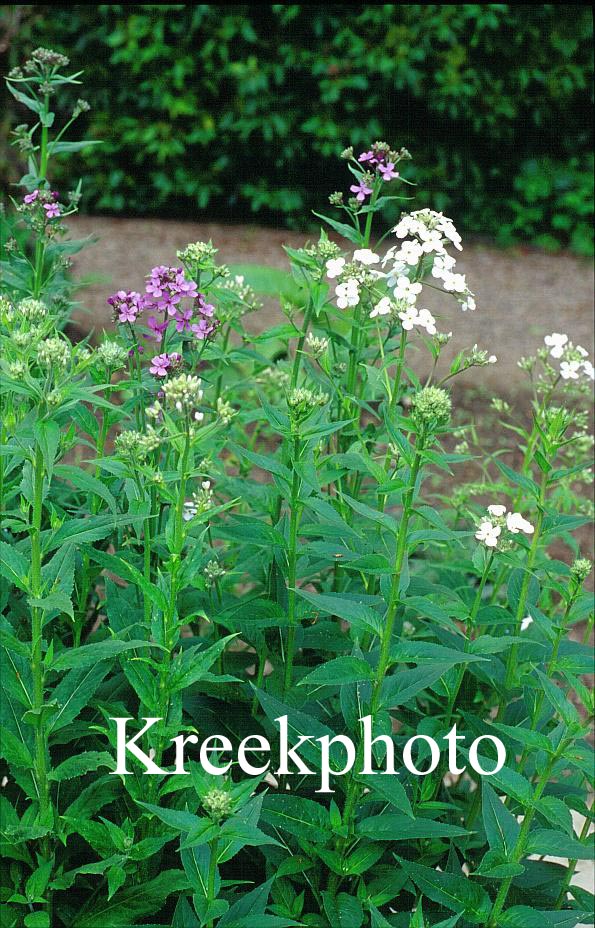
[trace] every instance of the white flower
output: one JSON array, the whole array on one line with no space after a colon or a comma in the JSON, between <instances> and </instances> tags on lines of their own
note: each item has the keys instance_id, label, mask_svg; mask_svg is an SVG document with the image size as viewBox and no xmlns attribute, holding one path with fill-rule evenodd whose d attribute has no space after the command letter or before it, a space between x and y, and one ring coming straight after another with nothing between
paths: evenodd
<instances>
[{"instance_id":1,"label":"white flower","mask_svg":"<svg viewBox=\"0 0 595 928\"><path fill-rule=\"evenodd\" d=\"M564 380L575 380L579 379L579 374L582 364L577 360L572 360L568 361L562 361L560 365L560 374Z\"/></svg>"},{"instance_id":2,"label":"white flower","mask_svg":"<svg viewBox=\"0 0 595 928\"><path fill-rule=\"evenodd\" d=\"M357 249L353 255L353 260L368 266L376 264L380 262L380 256L378 255L370 249Z\"/></svg>"},{"instance_id":3,"label":"white flower","mask_svg":"<svg viewBox=\"0 0 595 928\"><path fill-rule=\"evenodd\" d=\"M335 292L337 299L337 306L342 309L349 307L353 307L358 305L360 300L359 289L359 283L355 278L351 278L336 287Z\"/></svg>"},{"instance_id":4,"label":"white flower","mask_svg":"<svg viewBox=\"0 0 595 928\"><path fill-rule=\"evenodd\" d=\"M414 266L418 263L424 252L422 247L418 241L414 240L405 240L402 245L401 249L395 254L395 258L409 265Z\"/></svg>"},{"instance_id":5,"label":"white flower","mask_svg":"<svg viewBox=\"0 0 595 928\"><path fill-rule=\"evenodd\" d=\"M545 336L544 340L545 344L549 347L551 356L555 358L560 358L564 351L564 347L568 341L568 335L554 332L551 335Z\"/></svg>"},{"instance_id":6,"label":"white flower","mask_svg":"<svg viewBox=\"0 0 595 928\"><path fill-rule=\"evenodd\" d=\"M186 501L183 506L182 516L184 521L190 521L196 516L197 512L197 508L193 501Z\"/></svg>"},{"instance_id":7,"label":"white flower","mask_svg":"<svg viewBox=\"0 0 595 928\"><path fill-rule=\"evenodd\" d=\"M434 336L437 332L434 316L426 309L420 309L418 315L417 324L426 329L427 333Z\"/></svg>"},{"instance_id":8,"label":"white flower","mask_svg":"<svg viewBox=\"0 0 595 928\"><path fill-rule=\"evenodd\" d=\"M422 284L418 282L411 282L408 277L403 275L398 277L396 283L394 291L394 295L396 299L402 299L411 304L415 303L418 296L422 289Z\"/></svg>"},{"instance_id":9,"label":"white flower","mask_svg":"<svg viewBox=\"0 0 595 928\"><path fill-rule=\"evenodd\" d=\"M577 345L575 350L582 356L580 357L587 358L588 356L588 351L583 347L579 345Z\"/></svg>"},{"instance_id":10,"label":"white flower","mask_svg":"<svg viewBox=\"0 0 595 928\"><path fill-rule=\"evenodd\" d=\"M456 259L445 252L444 254L437 254L434 260L432 271L432 276L439 279L442 279L444 275L450 273L456 265Z\"/></svg>"},{"instance_id":11,"label":"white flower","mask_svg":"<svg viewBox=\"0 0 595 928\"><path fill-rule=\"evenodd\" d=\"M507 528L511 533L516 534L521 531L527 534L532 534L534 531L534 527L527 521L526 521L519 512L514 513L508 512L506 518Z\"/></svg>"},{"instance_id":12,"label":"white flower","mask_svg":"<svg viewBox=\"0 0 595 928\"><path fill-rule=\"evenodd\" d=\"M407 309L399 313L399 319L401 320L402 328L407 331L411 331L418 321L418 312L414 305L410 305Z\"/></svg>"},{"instance_id":13,"label":"white flower","mask_svg":"<svg viewBox=\"0 0 595 928\"><path fill-rule=\"evenodd\" d=\"M389 297L383 297L374 307L370 313L370 319L380 315L385 315L390 314L392 305Z\"/></svg>"},{"instance_id":14,"label":"white flower","mask_svg":"<svg viewBox=\"0 0 595 928\"><path fill-rule=\"evenodd\" d=\"M591 361L585 361L582 365L583 370L586 376L592 380L595 380L595 369Z\"/></svg>"},{"instance_id":15,"label":"white flower","mask_svg":"<svg viewBox=\"0 0 595 928\"><path fill-rule=\"evenodd\" d=\"M492 521L486 520L481 522L477 532L475 534L475 538L479 541L484 543L488 547L496 547L497 545L499 536L501 532L501 527L497 525L493 525Z\"/></svg>"},{"instance_id":16,"label":"white flower","mask_svg":"<svg viewBox=\"0 0 595 928\"><path fill-rule=\"evenodd\" d=\"M326 262L327 276L331 279L338 277L342 272L345 266L346 262L342 256L337 258L331 258Z\"/></svg>"},{"instance_id":17,"label":"white flower","mask_svg":"<svg viewBox=\"0 0 595 928\"><path fill-rule=\"evenodd\" d=\"M445 290L450 292L454 291L455 292L464 293L467 291L467 287L465 275L457 273L445 273L443 277L443 285Z\"/></svg>"},{"instance_id":18,"label":"white flower","mask_svg":"<svg viewBox=\"0 0 595 928\"><path fill-rule=\"evenodd\" d=\"M533 619L530 615L527 615L526 617L522 619L520 629L521 632L527 630L534 620Z\"/></svg>"},{"instance_id":19,"label":"white flower","mask_svg":"<svg viewBox=\"0 0 595 928\"><path fill-rule=\"evenodd\" d=\"M499 517L503 516L506 512L506 506L498 504L494 504L487 507L487 510L489 514L495 517Z\"/></svg>"},{"instance_id":20,"label":"white flower","mask_svg":"<svg viewBox=\"0 0 595 928\"><path fill-rule=\"evenodd\" d=\"M497 356L495 355L490 355L488 358L488 363L490 364L497 363Z\"/></svg>"},{"instance_id":21,"label":"white flower","mask_svg":"<svg viewBox=\"0 0 595 928\"><path fill-rule=\"evenodd\" d=\"M464 312L468 310L473 311L476 309L476 302L474 297L470 292L462 302L461 300L461 308Z\"/></svg>"}]
</instances>

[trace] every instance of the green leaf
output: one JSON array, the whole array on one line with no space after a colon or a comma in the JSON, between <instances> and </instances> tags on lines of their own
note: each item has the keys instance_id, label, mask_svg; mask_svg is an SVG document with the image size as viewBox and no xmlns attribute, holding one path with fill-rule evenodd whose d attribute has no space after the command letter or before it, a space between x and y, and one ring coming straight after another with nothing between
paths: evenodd
<instances>
[{"instance_id":1,"label":"green leaf","mask_svg":"<svg viewBox=\"0 0 595 928\"><path fill-rule=\"evenodd\" d=\"M520 827L516 819L505 806L485 777L482 782L482 813L484 826L488 843L491 849L502 851L505 856L509 856L515 847L520 831Z\"/></svg>"},{"instance_id":2,"label":"green leaf","mask_svg":"<svg viewBox=\"0 0 595 928\"><path fill-rule=\"evenodd\" d=\"M396 857L399 863L419 890L432 901L464 916L470 924L483 926L487 924L492 906L490 898L484 889L464 876L447 872L441 872L423 866L417 862L406 861Z\"/></svg>"},{"instance_id":3,"label":"green leaf","mask_svg":"<svg viewBox=\"0 0 595 928\"><path fill-rule=\"evenodd\" d=\"M96 496L100 498L105 502L112 513L116 514L117 510L117 504L113 495L101 480L98 479L89 473L75 466L60 464L55 469L56 476L69 481L78 489L83 491L85 495L85 502L88 504L92 497Z\"/></svg>"},{"instance_id":4,"label":"green leaf","mask_svg":"<svg viewBox=\"0 0 595 928\"><path fill-rule=\"evenodd\" d=\"M24 922L25 928L50 928L50 920L48 912L44 911L36 911L25 915Z\"/></svg>"},{"instance_id":5,"label":"green leaf","mask_svg":"<svg viewBox=\"0 0 595 928\"><path fill-rule=\"evenodd\" d=\"M266 823L306 841L316 844L325 844L329 833L329 825L328 814L322 805L304 797L285 795L267 795L264 800L262 811L262 818Z\"/></svg>"},{"instance_id":6,"label":"green leaf","mask_svg":"<svg viewBox=\"0 0 595 928\"><path fill-rule=\"evenodd\" d=\"M48 778L54 781L60 782L82 776L103 766L111 768L115 766L114 758L106 752L96 751L86 751L68 758L56 767L49 773Z\"/></svg>"},{"instance_id":7,"label":"green leaf","mask_svg":"<svg viewBox=\"0 0 595 928\"><path fill-rule=\"evenodd\" d=\"M140 640L126 641L113 639L90 644L64 651L57 655L51 664L51 669L57 671L67 670L75 667L79 670L94 665L100 661L112 659L122 653L136 649L145 649L149 647L156 647L155 643Z\"/></svg>"},{"instance_id":8,"label":"green leaf","mask_svg":"<svg viewBox=\"0 0 595 928\"><path fill-rule=\"evenodd\" d=\"M360 834L378 841L410 841L428 838L450 838L466 836L470 833L466 829L444 823L422 818L413 819L391 813L383 813L363 820L356 827L356 833Z\"/></svg>"},{"instance_id":9,"label":"green leaf","mask_svg":"<svg viewBox=\"0 0 595 928\"><path fill-rule=\"evenodd\" d=\"M51 482L56 454L59 446L60 436L60 429L56 422L49 420L40 420L35 424L34 433L38 444L41 449L47 478L49 483Z\"/></svg>"},{"instance_id":10,"label":"green leaf","mask_svg":"<svg viewBox=\"0 0 595 928\"><path fill-rule=\"evenodd\" d=\"M98 687L109 671L109 666L99 662L83 669L75 668L65 675L53 691L54 698L58 704L58 709L49 725L49 731L57 731L75 719L83 708L88 705Z\"/></svg>"},{"instance_id":11,"label":"green leaf","mask_svg":"<svg viewBox=\"0 0 595 928\"><path fill-rule=\"evenodd\" d=\"M29 566L27 560L14 546L0 540L0 574L20 589L24 591L28 591L28 584Z\"/></svg>"},{"instance_id":12,"label":"green leaf","mask_svg":"<svg viewBox=\"0 0 595 928\"><path fill-rule=\"evenodd\" d=\"M326 685L339 685L373 679L373 671L369 664L363 659L347 656L343 656L329 661L316 668L299 681L299 685L321 686Z\"/></svg>"},{"instance_id":13,"label":"green leaf","mask_svg":"<svg viewBox=\"0 0 595 928\"><path fill-rule=\"evenodd\" d=\"M334 615L346 620L358 628L380 634L382 630L382 617L366 603L357 601L357 599L347 599L341 595L332 593L324 594L315 594L301 588L295 590L299 596L312 604L317 612L330 615Z\"/></svg>"},{"instance_id":14,"label":"green leaf","mask_svg":"<svg viewBox=\"0 0 595 928\"><path fill-rule=\"evenodd\" d=\"M381 690L381 706L388 708L396 708L403 705L423 690L430 687L440 679L452 665L448 664L439 664L435 665L424 666L399 672L385 678Z\"/></svg>"},{"instance_id":15,"label":"green leaf","mask_svg":"<svg viewBox=\"0 0 595 928\"><path fill-rule=\"evenodd\" d=\"M536 829L530 833L527 844L526 853L568 858L569 859L590 860L594 859L594 848L592 840L587 845L559 831L548 829Z\"/></svg>"}]
</instances>

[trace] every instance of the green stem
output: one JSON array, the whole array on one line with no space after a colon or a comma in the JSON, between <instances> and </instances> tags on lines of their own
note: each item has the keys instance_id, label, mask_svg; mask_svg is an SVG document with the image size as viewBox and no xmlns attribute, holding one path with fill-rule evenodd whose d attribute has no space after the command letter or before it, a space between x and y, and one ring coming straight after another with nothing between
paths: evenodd
<instances>
[{"instance_id":1,"label":"green stem","mask_svg":"<svg viewBox=\"0 0 595 928\"><path fill-rule=\"evenodd\" d=\"M45 684L45 676L43 664L43 609L34 606L31 611L31 632L32 636L31 653L31 666L33 686L32 710L39 714L36 720L34 769L39 801L39 820L45 825L50 825L51 806L47 764L47 749L42 720L42 709L44 704ZM33 505L31 539L31 596L35 601L43 596L41 532L43 505L44 460L41 446L37 443L33 468ZM48 860L50 855L49 841L45 839L42 843L42 853Z\"/></svg>"},{"instance_id":2,"label":"green stem","mask_svg":"<svg viewBox=\"0 0 595 928\"><path fill-rule=\"evenodd\" d=\"M303 355L303 347L308 333L313 307L313 303L311 297L309 297L304 313L302 331L297 344L292 366L291 385L293 391L297 386Z\"/></svg>"},{"instance_id":3,"label":"green stem","mask_svg":"<svg viewBox=\"0 0 595 928\"><path fill-rule=\"evenodd\" d=\"M299 438L296 434L293 438L293 471L290 502L290 517L288 551L288 630L286 648L284 678L284 693L287 693L291 686L295 651L296 627L296 593L298 533L300 518L299 494L300 490L300 479L296 469L299 453Z\"/></svg>"},{"instance_id":4,"label":"green stem","mask_svg":"<svg viewBox=\"0 0 595 928\"><path fill-rule=\"evenodd\" d=\"M481 603L485 586L491 569L494 555L493 551L490 551L483 570L479 586L477 590L473 605L466 624L466 636L465 651L468 650L470 639ZM445 730L449 728L456 702L464 677L467 667L466 663L462 663L459 667L456 680L449 701L445 718Z\"/></svg>"},{"instance_id":5,"label":"green stem","mask_svg":"<svg viewBox=\"0 0 595 928\"><path fill-rule=\"evenodd\" d=\"M209 909L215 898L215 883L217 871L218 845L218 839L216 836L210 843L210 852L209 867L207 885L207 900ZM210 918L207 924L207 928L212 928L214 921Z\"/></svg>"},{"instance_id":6,"label":"green stem","mask_svg":"<svg viewBox=\"0 0 595 928\"><path fill-rule=\"evenodd\" d=\"M538 504L538 516L534 531L533 540L528 555L515 618L515 626L513 634L518 637L520 631L520 626L525 614L526 604L533 569L538 551L544 516L544 507L547 482L547 474L542 474ZM511 688L517 666L519 645L516 641L510 648L507 662L504 686L505 695ZM504 696L498 711L498 718L500 718L506 704Z\"/></svg>"},{"instance_id":7,"label":"green stem","mask_svg":"<svg viewBox=\"0 0 595 928\"><path fill-rule=\"evenodd\" d=\"M399 591L400 578L406 556L408 525L410 520L415 489L420 470L425 437L423 433L418 436L415 455L411 468L408 483L403 496L403 510L397 540L393 576L389 598L389 604L381 642L379 659L372 687L370 713L373 718L379 708L382 684L390 663L390 650L394 625L400 600ZM352 777L348 785L342 819L344 828L349 836L361 789L360 784ZM335 895L340 883L340 878L334 871L329 878L329 892ZM349 837L342 837L336 840L336 851L343 857L349 842ZM361 739L354 769L361 767L363 747Z\"/></svg>"},{"instance_id":8,"label":"green stem","mask_svg":"<svg viewBox=\"0 0 595 928\"><path fill-rule=\"evenodd\" d=\"M569 889L578 863L578 859L571 859L568 863L568 868L558 897L554 906L554 910L559 910L566 900L567 893ZM586 816L579 836L581 841L585 840L589 833L591 823L589 817Z\"/></svg>"},{"instance_id":9,"label":"green stem","mask_svg":"<svg viewBox=\"0 0 595 928\"><path fill-rule=\"evenodd\" d=\"M530 830L536 811L536 805L547 785L554 764L562 752L559 748L546 765L535 787L531 807L526 809L522 825L514 848L510 856L510 863L518 863L524 856ZM494 902L486 928L495 928L505 905L514 877L508 877L501 885ZM564 750L567 742L563 742Z\"/></svg>"}]
</instances>

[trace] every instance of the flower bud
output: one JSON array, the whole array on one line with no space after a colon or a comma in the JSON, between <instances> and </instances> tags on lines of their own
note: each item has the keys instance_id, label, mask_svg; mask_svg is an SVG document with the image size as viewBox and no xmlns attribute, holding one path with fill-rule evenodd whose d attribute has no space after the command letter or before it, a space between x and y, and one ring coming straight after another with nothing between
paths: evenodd
<instances>
[{"instance_id":1,"label":"flower bud","mask_svg":"<svg viewBox=\"0 0 595 928\"><path fill-rule=\"evenodd\" d=\"M452 406L450 398L446 391L437 387L426 387L413 396L412 400L414 407L414 415L417 420L425 424L435 424L442 425L449 421Z\"/></svg>"}]
</instances>

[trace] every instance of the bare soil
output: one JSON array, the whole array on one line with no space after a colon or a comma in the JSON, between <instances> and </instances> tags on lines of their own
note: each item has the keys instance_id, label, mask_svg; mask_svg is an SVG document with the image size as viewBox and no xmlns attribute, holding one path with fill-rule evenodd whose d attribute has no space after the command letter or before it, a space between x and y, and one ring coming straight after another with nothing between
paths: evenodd
<instances>
[{"instance_id":1,"label":"bare soil","mask_svg":"<svg viewBox=\"0 0 595 928\"><path fill-rule=\"evenodd\" d=\"M516 364L521 356L533 354L545 335L553 331L566 332L574 342L593 352L593 268L587 260L566 254L552 255L532 249L519 248L504 250L472 242L458 257L458 268L467 275L468 283L477 296L478 310L463 314L454 301L431 290L424 303L440 320L440 331L452 331L451 353L475 344L497 355L499 362L477 373L466 374L468 384L481 383L485 390L512 396L521 388L526 379ZM69 220L73 237L96 236L96 241L74 257L74 274L88 283L77 295L82 304L75 318L84 331L112 328L106 298L118 288L143 290L144 277L153 265L175 263L176 250L197 240L213 240L221 261L230 264L253 262L279 268L289 267L282 244L299 247L307 240L304 234L249 225L185 222L157 219L127 219L80 216ZM261 311L247 318L252 331L261 331L282 318L274 300L267 300Z\"/></svg>"}]
</instances>

